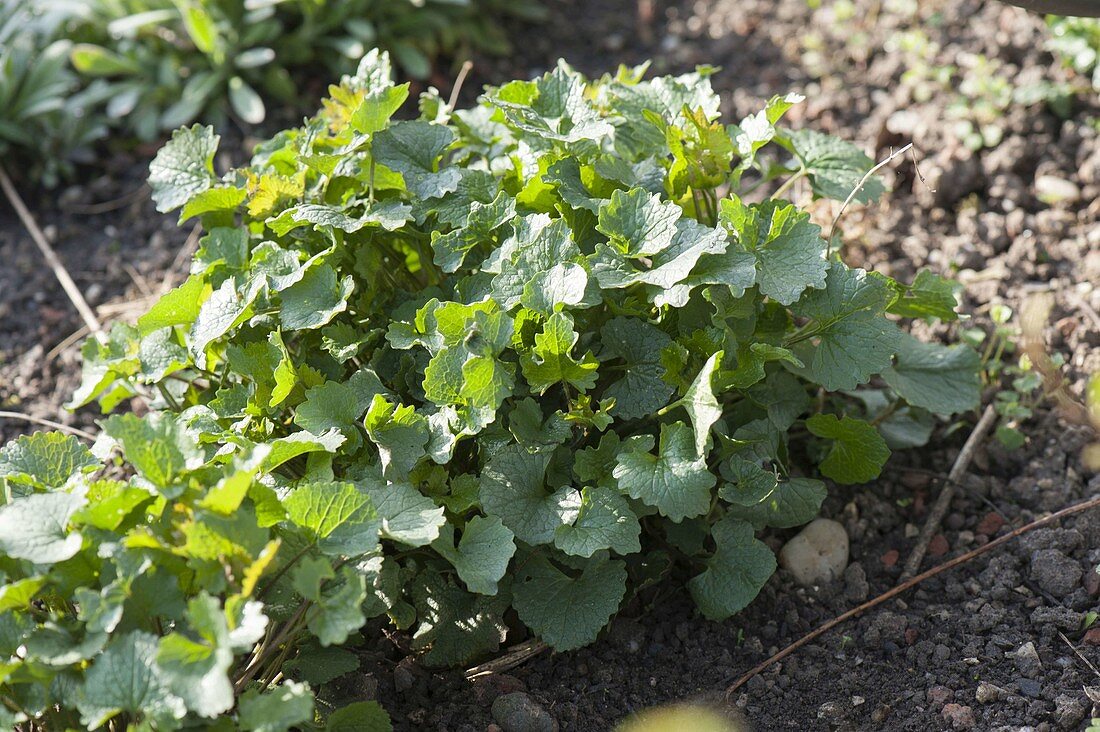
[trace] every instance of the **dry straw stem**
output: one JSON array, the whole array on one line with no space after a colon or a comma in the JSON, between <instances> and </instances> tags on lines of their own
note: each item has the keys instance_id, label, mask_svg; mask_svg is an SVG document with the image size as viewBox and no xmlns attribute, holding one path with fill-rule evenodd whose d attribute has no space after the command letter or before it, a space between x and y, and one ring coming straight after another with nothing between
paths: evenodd
<instances>
[{"instance_id":1,"label":"dry straw stem","mask_svg":"<svg viewBox=\"0 0 1100 732\"><path fill-rule=\"evenodd\" d=\"M67 295L77 310L88 329L92 333L101 341L105 340L104 331L96 315L85 299L23 201L5 170L0 165L0 186L50 267Z\"/></svg>"},{"instance_id":2,"label":"dry straw stem","mask_svg":"<svg viewBox=\"0 0 1100 732\"><path fill-rule=\"evenodd\" d=\"M36 417L18 412L6 411L0 411L0 419L18 420L47 427L72 434L90 441L95 442L96 436L81 429L50 420Z\"/></svg>"},{"instance_id":3,"label":"dry straw stem","mask_svg":"<svg viewBox=\"0 0 1100 732\"><path fill-rule=\"evenodd\" d=\"M979 421L965 443L954 463L938 498L928 516L913 550L908 558L900 579L904 581L913 576L919 568L932 538L938 529L943 518L946 513L955 494L956 488L968 468L978 446L995 421L997 415L992 404L987 406Z\"/></svg>"},{"instance_id":4,"label":"dry straw stem","mask_svg":"<svg viewBox=\"0 0 1100 732\"><path fill-rule=\"evenodd\" d=\"M887 157L879 162L866 172L855 187L851 191L834 217L830 229L828 240L831 247L840 219L857 194L862 190L873 175L894 160L913 148L913 143L911 142L893 152Z\"/></svg>"},{"instance_id":5,"label":"dry straw stem","mask_svg":"<svg viewBox=\"0 0 1100 732\"><path fill-rule=\"evenodd\" d=\"M1069 516L1094 508L1100 507L1100 496L1066 508L1018 528L988 543L922 573L905 582L825 623L772 656L737 679L726 691L727 702L737 690L755 676L771 666L840 624L899 595L924 581L945 571L965 563L1035 529L1057 522Z\"/></svg>"},{"instance_id":6,"label":"dry straw stem","mask_svg":"<svg viewBox=\"0 0 1100 732\"><path fill-rule=\"evenodd\" d=\"M1048 322L1055 303L1053 294L1048 291L1031 295L1025 301L1021 309L1020 319L1023 349L1034 367L1042 377L1044 395L1053 400L1063 419L1071 423L1086 425L1091 424L1087 407L1073 398L1068 389L1062 372L1054 363L1044 342L1043 331Z\"/></svg>"},{"instance_id":7,"label":"dry straw stem","mask_svg":"<svg viewBox=\"0 0 1100 732\"><path fill-rule=\"evenodd\" d=\"M509 651L502 656L469 669L465 673L466 680L472 680L484 676L509 670L518 666L541 653L549 648L545 643L535 640L530 640L512 647Z\"/></svg>"}]
</instances>

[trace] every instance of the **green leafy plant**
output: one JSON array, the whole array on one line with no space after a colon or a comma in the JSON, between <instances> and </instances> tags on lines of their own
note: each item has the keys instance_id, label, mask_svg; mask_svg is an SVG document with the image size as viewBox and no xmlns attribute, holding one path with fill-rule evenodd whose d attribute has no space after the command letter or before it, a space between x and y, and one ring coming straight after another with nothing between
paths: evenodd
<instances>
[{"instance_id":1,"label":"green leafy plant","mask_svg":"<svg viewBox=\"0 0 1100 732\"><path fill-rule=\"evenodd\" d=\"M496 651L510 630L528 630L562 651L590 643L629 596L668 576L685 583L704 616L725 619L749 604L777 566L757 530L798 526L814 518L827 491L817 472L841 484L873 480L894 448L922 444L930 436L934 417L973 409L979 401L979 356L968 348L923 343L901 331L897 318L955 319L952 283L924 271L909 285L844 264L798 205L760 192L805 178L815 196L873 198L883 187L865 176L873 162L850 144L816 132L782 128L781 117L798 97L776 98L737 125L721 125L707 70L646 81L641 67L589 82L563 63L543 77L490 89L472 110L452 110L432 92L421 95L417 119L392 121L409 94L408 84L394 85L387 56L373 52L330 93L317 117L258 146L250 166L218 175L211 166L219 140L209 127L181 128L152 162L150 179L159 209L199 219L206 231L188 279L131 326L115 325L107 341L85 343L84 379L72 406L98 401L106 411L135 396L164 412L155 418L110 417L100 451L117 441L143 486L206 512L224 508L225 522L196 520L217 544L256 539L238 556L252 562L271 540L281 544L258 578L284 629L266 643L279 661L343 639L376 615L409 632L426 665L461 665ZM309 626L310 607L344 608L336 633ZM196 576L193 592L216 592L226 580L212 569ZM51 479L43 495L73 493Z\"/></svg>"},{"instance_id":2,"label":"green leafy plant","mask_svg":"<svg viewBox=\"0 0 1100 732\"><path fill-rule=\"evenodd\" d=\"M183 418L160 413L143 419L128 414L107 419L96 451L105 456L119 449L129 462L103 462L71 436L42 432L13 441L0 451L0 474L5 502L0 509L0 712L3 729L173 729L205 723L209 728L276 731L309 728L343 729L349 719L359 720L359 729L390 730L388 718L376 702L360 703L334 711L329 703L316 704L309 682L319 683L359 665L354 653L336 648L364 623L364 613L380 612L397 576L378 553L378 514L350 483L321 483L301 487L282 500L270 475L282 459L319 448L306 442L273 443L228 455L198 442ZM285 664L287 642L299 648L293 669Z\"/></svg>"},{"instance_id":3,"label":"green leafy plant","mask_svg":"<svg viewBox=\"0 0 1100 732\"><path fill-rule=\"evenodd\" d=\"M999 417L994 433L1000 443L1009 449L1017 449L1026 444L1026 435L1020 426L1033 416L1037 407L1050 399L1057 388L1046 382L1042 369L1036 367L1030 354L1018 346L1023 334L1015 321L1017 316L1010 307L999 303L992 306L989 313L992 327L989 332L979 327L964 329L960 335L966 343L981 351L982 381L984 386L996 388L993 405ZM1043 354L1045 368L1060 371L1066 362L1060 353Z\"/></svg>"}]
</instances>

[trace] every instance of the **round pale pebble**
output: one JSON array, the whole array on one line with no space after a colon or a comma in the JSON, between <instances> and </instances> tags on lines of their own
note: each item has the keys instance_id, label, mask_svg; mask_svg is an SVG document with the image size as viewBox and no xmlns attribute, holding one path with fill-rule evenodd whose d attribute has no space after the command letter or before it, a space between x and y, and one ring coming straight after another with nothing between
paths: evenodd
<instances>
[{"instance_id":1,"label":"round pale pebble","mask_svg":"<svg viewBox=\"0 0 1100 732\"><path fill-rule=\"evenodd\" d=\"M834 520L819 518L809 524L798 534L787 542L779 552L779 564L791 573L795 580L804 587L828 582L840 577L847 566L849 555L849 539L843 526Z\"/></svg>"}]
</instances>

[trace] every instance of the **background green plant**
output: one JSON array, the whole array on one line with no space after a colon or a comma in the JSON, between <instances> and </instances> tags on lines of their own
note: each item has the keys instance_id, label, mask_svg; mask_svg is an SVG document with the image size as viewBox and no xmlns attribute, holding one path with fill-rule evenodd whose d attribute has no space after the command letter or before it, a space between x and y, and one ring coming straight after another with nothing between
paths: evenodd
<instances>
[{"instance_id":1,"label":"background green plant","mask_svg":"<svg viewBox=\"0 0 1100 732\"><path fill-rule=\"evenodd\" d=\"M1062 62L1084 77L1090 83L1094 91L1100 91L1100 19L1069 17L1049 16L1047 21L1053 35L1047 46Z\"/></svg>"},{"instance_id":2,"label":"background green plant","mask_svg":"<svg viewBox=\"0 0 1100 732\"><path fill-rule=\"evenodd\" d=\"M318 116L259 145L250 166L218 175L212 167L219 139L208 126L180 129L152 162L150 180L158 207L206 228L188 278L131 326L115 325L107 342L87 341L83 383L72 406L98 401L107 412L137 396L160 412L106 419L97 454L119 448L137 477L114 488L151 502L126 512L122 537L86 531L68 514L42 529L69 550L110 558L109 546L176 561L156 563L187 598L205 592L221 604L261 601L271 634L214 676L273 695L317 654L343 643L373 617L407 630L427 666L458 666L493 653L511 630L533 633L561 651L589 644L628 598L667 577L685 584L704 616L725 619L750 603L776 567L757 530L798 526L814 518L827 492L822 476L848 485L874 480L893 449L925 443L938 416L978 406L980 357L968 348L923 343L902 332L897 319L953 320L953 284L925 271L910 285L845 265L806 212L779 196L803 179L814 196L871 201L884 187L866 174L873 162L849 143L815 132L782 128L781 117L800 97L778 97L737 125L722 125L708 70L644 81L644 66L589 82L563 63L541 78L492 88L473 109L453 111L432 91L420 96L418 119L391 121L410 95L408 84L394 85L387 55L373 52L331 92ZM86 634L91 598L47 570L59 617ZM33 626L39 586L19 547L0 547L11 581L33 580L12 607ZM82 489L55 469L33 494L67 505ZM137 719L198 714L169 682L168 716L157 706L126 710ZM185 614L142 636L150 648L175 633L203 634ZM118 574L93 567L82 579L101 596ZM15 523L31 511L25 489L0 514ZM34 465L85 464L44 449ZM34 670L21 694L51 695ZM61 670L87 685L82 660ZM144 656L149 679L167 672ZM235 582L255 576L255 594Z\"/></svg>"},{"instance_id":3,"label":"background green plant","mask_svg":"<svg viewBox=\"0 0 1100 732\"><path fill-rule=\"evenodd\" d=\"M103 102L106 93L100 85L81 90L80 81L69 66L68 57L72 44L61 36L68 13L60 8L46 13L20 0L0 0L0 155L11 169L28 169L47 184L52 184L69 172L74 161L90 160L92 143L107 133L104 120L92 111Z\"/></svg>"},{"instance_id":4,"label":"background green plant","mask_svg":"<svg viewBox=\"0 0 1100 732\"><path fill-rule=\"evenodd\" d=\"M367 49L378 44L392 51L404 76L426 80L438 56L463 57L476 51L504 53L510 48L498 21L508 14L539 15L539 7L531 1L505 3L500 0L389 0L94 0L81 10L69 28L72 37L87 41L75 45L72 56L75 67L86 76L112 79L115 92L107 115L145 139L201 118L218 126L229 112L244 123L257 124L266 117L264 98L297 107L303 97L296 86L303 79L303 71L326 76L348 73Z\"/></svg>"},{"instance_id":5,"label":"background green plant","mask_svg":"<svg viewBox=\"0 0 1100 732\"><path fill-rule=\"evenodd\" d=\"M310 79L337 77L353 70L358 59L373 45L390 49L405 78L428 79L441 58L462 60L475 53L506 53L510 47L501 21L508 16L540 19L543 9L533 0L240 0L0 0L0 102L0 140L27 160L46 167L50 184L75 159L87 161L91 143L113 127L120 136L155 141L165 132L200 119L222 130L230 117L247 124L258 124L268 116L267 104L277 102L285 119L295 119L320 88L309 88Z\"/></svg>"}]
</instances>

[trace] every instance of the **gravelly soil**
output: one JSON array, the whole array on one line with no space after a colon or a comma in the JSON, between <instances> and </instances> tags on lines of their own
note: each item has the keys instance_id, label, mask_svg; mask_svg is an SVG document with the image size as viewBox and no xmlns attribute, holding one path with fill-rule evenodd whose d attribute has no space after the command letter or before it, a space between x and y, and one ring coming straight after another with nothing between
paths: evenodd
<instances>
[{"instance_id":1,"label":"gravelly soil","mask_svg":"<svg viewBox=\"0 0 1100 732\"><path fill-rule=\"evenodd\" d=\"M730 680L819 624L895 584L927 510L968 429L961 429L916 454L895 454L882 481L867 486L834 488L822 512L846 525L853 547L845 579L820 588L799 588L781 571L746 612L727 623L708 623L670 585L631 602L597 644L577 652L542 656L506 674L470 685L457 674L434 675L409 662L388 638L366 644L364 673L341 684L379 697L401 729L486 730L492 723L491 702L503 692L524 691L565 730L606 730L634 710L673 700L701 697L756 729L1081 730L1094 710L1086 687L1100 687L1100 646L1081 628L1100 591L1100 512L1088 513L973 561L826 635L750 682L726 704L721 695ZM1066 120L1039 106L1010 105L999 119L1003 139L975 154L963 144L949 108L957 101L957 85L913 87L922 69L940 65L972 66L980 53L997 67L980 75L1006 78L1018 86L1068 78L1043 49L1043 22L1015 8L970 0L956 3L857 0L851 17L827 0L815 11L801 0L704 0L681 2L548 0L553 20L537 31L519 29L518 54L504 61L479 61L475 75L487 83L542 72L561 55L589 74L654 57L654 72L683 71L703 62L723 67L713 78L731 120L754 111L772 94L801 91L809 98L790 120L851 138L879 159L911 140L919 153L891 164L894 191L875 207L850 211L843 222L848 260L906 279L924 266L964 281L967 325L989 329L989 309L1002 303L1018 311L1029 294L1048 290L1055 298L1045 345L1065 358L1070 391L1078 395L1086 375L1100 369L1100 152L1096 99L1079 100ZM88 215L78 208L116 199L139 186L147 163L139 156L121 158L92 183L31 199L32 206L55 233L58 249L93 304L158 288L187 235L139 194L117 210ZM1029 444L1011 452L991 442L980 450L924 565L930 566L1043 514L1098 494L1100 478L1083 467L1079 454L1092 435L1043 407L1024 427ZM0 213L0 406L86 426L94 415L68 415L59 407L75 384L76 350L45 355L80 325L7 207ZM925 33L931 51L901 51L916 29ZM1052 178L1066 191L1058 203L1042 203ZM0 439L14 436L26 427L0 420ZM827 224L836 210L822 204L816 215ZM767 540L777 547L793 532L778 532Z\"/></svg>"}]
</instances>

